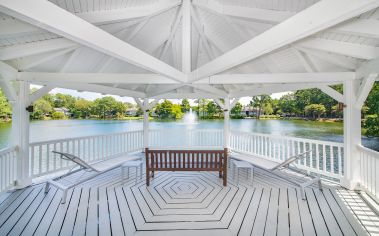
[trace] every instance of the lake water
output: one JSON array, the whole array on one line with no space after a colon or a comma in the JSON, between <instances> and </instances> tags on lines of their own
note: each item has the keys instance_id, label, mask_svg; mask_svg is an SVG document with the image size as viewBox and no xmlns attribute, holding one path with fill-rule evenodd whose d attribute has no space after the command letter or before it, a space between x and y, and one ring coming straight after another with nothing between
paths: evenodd
<instances>
[{"instance_id":1,"label":"lake water","mask_svg":"<svg viewBox=\"0 0 379 236\"><path fill-rule=\"evenodd\" d=\"M31 121L30 134L31 142L42 141L74 137L87 136L112 133L129 131L142 129L143 125L141 120L123 121L83 120L53 120L49 121ZM324 123L311 121L291 120L266 120L244 119L242 120L231 120L231 129L239 131L271 134L298 137L328 141L343 142L343 123ZM182 121L171 121L167 122L157 121L150 121L150 129L175 129L179 132L187 127ZM223 129L223 120L202 120L190 126L194 129ZM10 143L11 129L11 123L0 123L0 149L5 147ZM379 150L379 139L374 138L370 139L363 137L363 144L371 149Z\"/></svg>"}]
</instances>

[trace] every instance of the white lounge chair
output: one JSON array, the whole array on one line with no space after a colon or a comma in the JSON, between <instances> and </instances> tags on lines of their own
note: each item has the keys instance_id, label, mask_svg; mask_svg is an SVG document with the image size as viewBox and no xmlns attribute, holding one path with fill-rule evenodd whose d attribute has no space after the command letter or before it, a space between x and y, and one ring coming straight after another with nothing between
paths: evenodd
<instances>
[{"instance_id":1,"label":"white lounge chair","mask_svg":"<svg viewBox=\"0 0 379 236\"><path fill-rule=\"evenodd\" d=\"M305 173L297 168L291 168L291 165L295 163L296 161L304 159L307 155L313 151L309 150L300 154L290 157L282 162L273 161L259 157L250 155L246 155L241 153L233 153L230 158L233 159L241 160L249 162L255 166L266 171L279 177L300 187L301 193L302 198L305 199L305 188L317 182L320 190L322 190L322 186L320 176L312 176ZM283 175L275 173L283 169L290 169L297 172L308 175L311 179L303 183L299 183L292 180Z\"/></svg>"},{"instance_id":2,"label":"white lounge chair","mask_svg":"<svg viewBox=\"0 0 379 236\"><path fill-rule=\"evenodd\" d=\"M45 193L49 192L49 186L52 185L63 191L61 203L65 203L67 195L67 192L69 189L74 187L106 172L114 169L119 167L126 161L125 158L120 159L114 158L110 166L104 165L103 163L100 165L90 165L80 158L74 155L67 153L55 151L51 151L56 154L59 154L62 159L68 160L76 164L76 165L69 170L66 174L60 176L47 181L45 188ZM61 184L57 181L79 171L84 171L94 173L68 185ZM76 170L75 168L79 166ZM128 159L131 160L133 159Z\"/></svg>"}]
</instances>

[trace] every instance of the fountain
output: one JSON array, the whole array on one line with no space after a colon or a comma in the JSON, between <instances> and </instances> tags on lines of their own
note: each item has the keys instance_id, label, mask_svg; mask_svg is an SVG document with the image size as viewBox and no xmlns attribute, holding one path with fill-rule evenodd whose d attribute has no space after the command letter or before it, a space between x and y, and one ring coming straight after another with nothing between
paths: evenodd
<instances>
[{"instance_id":1,"label":"fountain","mask_svg":"<svg viewBox=\"0 0 379 236\"><path fill-rule=\"evenodd\" d=\"M189 112L186 113L183 118L183 123L187 125L191 125L195 124L197 120L197 116L195 112L192 111L192 108L190 108Z\"/></svg>"}]
</instances>

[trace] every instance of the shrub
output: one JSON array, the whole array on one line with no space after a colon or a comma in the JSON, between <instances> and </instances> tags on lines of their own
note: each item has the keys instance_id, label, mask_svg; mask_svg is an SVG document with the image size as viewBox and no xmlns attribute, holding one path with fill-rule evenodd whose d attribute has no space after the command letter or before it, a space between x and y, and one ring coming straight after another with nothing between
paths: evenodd
<instances>
[{"instance_id":1,"label":"shrub","mask_svg":"<svg viewBox=\"0 0 379 236\"><path fill-rule=\"evenodd\" d=\"M52 119L58 120L61 119L65 119L66 117L64 113L55 111L55 112L52 113Z\"/></svg>"}]
</instances>

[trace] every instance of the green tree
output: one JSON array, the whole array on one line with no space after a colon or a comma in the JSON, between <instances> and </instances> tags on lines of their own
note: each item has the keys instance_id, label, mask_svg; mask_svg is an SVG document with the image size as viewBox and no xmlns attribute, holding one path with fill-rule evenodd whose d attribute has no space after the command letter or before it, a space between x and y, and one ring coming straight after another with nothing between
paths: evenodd
<instances>
[{"instance_id":1,"label":"green tree","mask_svg":"<svg viewBox=\"0 0 379 236\"><path fill-rule=\"evenodd\" d=\"M181 111L184 113L189 112L191 107L189 102L188 99L183 99L181 103Z\"/></svg>"},{"instance_id":2,"label":"green tree","mask_svg":"<svg viewBox=\"0 0 379 236\"><path fill-rule=\"evenodd\" d=\"M158 116L158 117L166 119L167 118L172 118L172 108L173 104L172 102L168 100L164 100L162 103L158 104L157 103L156 109L155 111Z\"/></svg>"},{"instance_id":3,"label":"green tree","mask_svg":"<svg viewBox=\"0 0 379 236\"><path fill-rule=\"evenodd\" d=\"M74 103L75 105L76 98L70 95L58 93L58 94L55 95L54 100L54 107L56 108L60 108L64 107L70 109L74 108Z\"/></svg>"},{"instance_id":4,"label":"green tree","mask_svg":"<svg viewBox=\"0 0 379 236\"><path fill-rule=\"evenodd\" d=\"M108 96L106 97L100 98L95 100L93 104L93 114L97 116L102 119L109 117L112 117L117 114L116 113L115 110L117 102L113 97Z\"/></svg>"},{"instance_id":5,"label":"green tree","mask_svg":"<svg viewBox=\"0 0 379 236\"><path fill-rule=\"evenodd\" d=\"M296 105L295 95L292 93L290 93L283 96L279 99L279 105L278 103L279 108L281 111L283 113L291 115L295 114L297 112Z\"/></svg>"},{"instance_id":6,"label":"green tree","mask_svg":"<svg viewBox=\"0 0 379 236\"><path fill-rule=\"evenodd\" d=\"M91 110L93 106L93 102L89 101L85 99L79 99L75 101L74 108L70 111L72 112L74 117L77 118L83 118L85 119L89 117L91 113Z\"/></svg>"},{"instance_id":7,"label":"green tree","mask_svg":"<svg viewBox=\"0 0 379 236\"><path fill-rule=\"evenodd\" d=\"M49 102L43 99L39 99L33 103L34 109L34 110L31 114L31 118L34 119L45 119L43 118L53 112L53 109Z\"/></svg>"},{"instance_id":8,"label":"green tree","mask_svg":"<svg viewBox=\"0 0 379 236\"><path fill-rule=\"evenodd\" d=\"M273 114L274 111L272 107L272 103L265 103L262 108L262 110L265 115L269 115Z\"/></svg>"},{"instance_id":9,"label":"green tree","mask_svg":"<svg viewBox=\"0 0 379 236\"><path fill-rule=\"evenodd\" d=\"M320 116L326 112L326 109L324 105L320 104L310 104L305 107L305 113L312 116L315 120L316 116L318 118L320 118Z\"/></svg>"},{"instance_id":10,"label":"green tree","mask_svg":"<svg viewBox=\"0 0 379 236\"><path fill-rule=\"evenodd\" d=\"M64 113L62 112L54 111L56 112L53 112L51 116L53 117L51 118L57 120L62 119L66 119L66 117Z\"/></svg>"},{"instance_id":11,"label":"green tree","mask_svg":"<svg viewBox=\"0 0 379 236\"><path fill-rule=\"evenodd\" d=\"M258 109L257 118L257 119L261 119L260 118L262 112L262 109L264 105L271 102L271 97L268 95L259 95L257 96L253 96L251 102L250 100L250 105Z\"/></svg>"},{"instance_id":12,"label":"green tree","mask_svg":"<svg viewBox=\"0 0 379 236\"><path fill-rule=\"evenodd\" d=\"M0 119L4 120L8 120L11 116L12 112L11 107L7 99L3 93L1 89L0 90Z\"/></svg>"},{"instance_id":13,"label":"green tree","mask_svg":"<svg viewBox=\"0 0 379 236\"><path fill-rule=\"evenodd\" d=\"M181 119L183 116L182 108L181 105L175 104L173 104L171 110L171 117L177 119Z\"/></svg>"},{"instance_id":14,"label":"green tree","mask_svg":"<svg viewBox=\"0 0 379 236\"><path fill-rule=\"evenodd\" d=\"M233 118L239 118L243 116L241 115L243 107L241 103L239 102L237 102L233 108L231 110L231 114Z\"/></svg>"}]
</instances>

